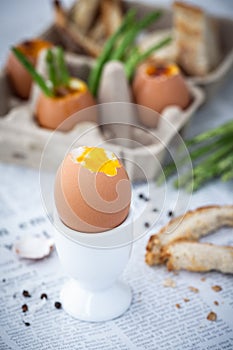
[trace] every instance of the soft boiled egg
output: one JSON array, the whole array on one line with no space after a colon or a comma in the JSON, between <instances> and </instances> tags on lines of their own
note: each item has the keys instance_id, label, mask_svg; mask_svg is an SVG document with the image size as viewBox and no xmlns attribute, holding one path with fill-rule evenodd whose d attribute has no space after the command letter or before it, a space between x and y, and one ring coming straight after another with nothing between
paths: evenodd
<instances>
[{"instance_id":1,"label":"soft boiled egg","mask_svg":"<svg viewBox=\"0 0 233 350\"><path fill-rule=\"evenodd\" d=\"M113 153L102 148L82 146L74 149L66 156L58 170L55 182L55 203L59 217L64 224L77 232L96 233L106 231L118 226L125 220L128 215L131 201L131 184L126 171L121 161Z\"/></svg>"},{"instance_id":2,"label":"soft boiled egg","mask_svg":"<svg viewBox=\"0 0 233 350\"><path fill-rule=\"evenodd\" d=\"M6 71L10 81L11 86L14 91L16 95L24 99L28 99L29 97L32 84L32 78L28 71L24 67L15 56L12 52L10 52L8 58L6 65ZM28 40L21 43L16 46L18 50L20 50L35 67L37 60L39 54L41 50L51 47L53 45L49 42L41 39L31 39L33 40Z\"/></svg>"},{"instance_id":3,"label":"soft boiled egg","mask_svg":"<svg viewBox=\"0 0 233 350\"><path fill-rule=\"evenodd\" d=\"M141 65L136 72L132 87L135 101L137 104L142 105L160 113L168 106L175 105L183 109L187 107L190 102L190 95L189 90L181 73L179 67L175 64L166 64L158 66L152 61L150 61ZM155 127L157 123L156 117L154 123L150 120L143 122L149 127Z\"/></svg>"},{"instance_id":4,"label":"soft boiled egg","mask_svg":"<svg viewBox=\"0 0 233 350\"><path fill-rule=\"evenodd\" d=\"M42 127L55 130L54 129L58 128L63 131L69 131L74 126L77 121L77 117L76 119L69 118L69 117L83 109L90 107L95 105L95 101L88 88L86 83L79 79L75 78L71 78L69 84L68 88L60 88L55 97L51 97L45 96L42 92L38 97L35 108L35 116L38 123ZM94 109L88 115L89 120L95 122L96 120L96 114ZM81 122L82 115L80 115L79 122ZM87 118L87 112L84 117ZM66 120L65 124L63 122Z\"/></svg>"}]
</instances>

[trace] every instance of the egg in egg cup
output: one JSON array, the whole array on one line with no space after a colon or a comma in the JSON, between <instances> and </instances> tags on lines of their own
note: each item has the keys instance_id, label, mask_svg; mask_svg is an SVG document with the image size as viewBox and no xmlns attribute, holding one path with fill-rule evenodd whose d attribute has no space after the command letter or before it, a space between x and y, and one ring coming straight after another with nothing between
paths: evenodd
<instances>
[{"instance_id":1,"label":"egg in egg cup","mask_svg":"<svg viewBox=\"0 0 233 350\"><path fill-rule=\"evenodd\" d=\"M54 224L57 229L56 238L56 245L59 258L65 271L71 278L64 286L61 291L61 299L63 307L67 313L76 318L87 321L106 321L117 317L124 313L130 305L132 297L131 289L128 285L119 279L129 259L131 251L133 238L133 210L131 204L131 186L130 181L122 163L113 153L102 148L84 146L72 150L65 158L59 168L56 176L54 193L55 199Z\"/></svg>"}]
</instances>

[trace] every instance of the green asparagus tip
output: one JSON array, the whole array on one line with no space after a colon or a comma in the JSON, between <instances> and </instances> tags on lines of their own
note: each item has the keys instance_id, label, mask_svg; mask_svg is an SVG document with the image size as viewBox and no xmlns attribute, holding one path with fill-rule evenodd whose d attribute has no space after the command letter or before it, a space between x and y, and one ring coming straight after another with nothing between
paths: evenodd
<instances>
[{"instance_id":1,"label":"green asparagus tip","mask_svg":"<svg viewBox=\"0 0 233 350\"><path fill-rule=\"evenodd\" d=\"M57 46L56 51L56 56L57 70L57 74L60 75L60 84L63 85L67 86L69 84L70 78L69 74L65 61L64 54L64 50L59 46Z\"/></svg>"},{"instance_id":2,"label":"green asparagus tip","mask_svg":"<svg viewBox=\"0 0 233 350\"><path fill-rule=\"evenodd\" d=\"M29 73L34 81L38 85L45 95L49 97L53 97L55 95L54 94L53 90L49 88L43 76L39 74L31 63L23 53L15 47L12 47L11 50L16 57L21 63Z\"/></svg>"}]
</instances>

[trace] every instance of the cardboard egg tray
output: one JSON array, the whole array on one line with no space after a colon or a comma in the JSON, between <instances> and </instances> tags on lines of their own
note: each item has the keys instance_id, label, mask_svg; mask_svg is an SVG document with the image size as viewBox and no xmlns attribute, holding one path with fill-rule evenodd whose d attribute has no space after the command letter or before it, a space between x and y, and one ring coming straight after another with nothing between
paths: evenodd
<instances>
[{"instance_id":1,"label":"cardboard egg tray","mask_svg":"<svg viewBox=\"0 0 233 350\"><path fill-rule=\"evenodd\" d=\"M201 86L205 93L205 101L207 102L210 97L214 96L226 79L230 79L230 73L233 77L233 36L229 34L233 31L233 18L215 17L215 24L218 29L221 54L221 59L217 67L216 67L204 77L195 77L189 76L188 80L196 85ZM163 14L160 19L150 26L149 31L162 30L168 29L172 30L173 23L172 9L167 7L159 6L148 4L143 4L138 1L128 1L126 0L122 2L125 12L132 8L136 9L138 18L139 20L151 11L162 10ZM65 41L61 34L57 30L55 25L51 25L44 33L40 36L57 44L65 45ZM70 11L72 11L71 7Z\"/></svg>"},{"instance_id":2,"label":"cardboard egg tray","mask_svg":"<svg viewBox=\"0 0 233 350\"><path fill-rule=\"evenodd\" d=\"M148 179L154 178L160 169L160 165L166 153L166 148L174 137L187 123L204 100L204 95L201 89L189 83L189 87L191 98L191 102L187 109L183 111L174 106L167 108L162 115L156 129L148 129L142 126L135 113L135 118L132 122L133 125L124 125L122 130L122 125L118 124L116 118L109 121L113 124L99 126L98 124L88 121L77 124L71 131L67 132L57 131L54 135L53 131L40 127L37 123L33 116L33 95L28 102L23 103L12 95L7 82L4 72L2 72L0 78L0 88L2 100L1 107L1 113L4 114L0 119L0 160L20 164L32 167L39 168L41 160L41 156L44 148L49 139L53 136L53 142L48 152L48 157L46 165L43 169L55 171L58 165L71 145L75 146L82 145L87 145L91 146L102 145L116 153L124 162L127 170L132 181ZM92 60L82 56L71 54L66 54L66 60L69 68L73 76L77 76L86 81L92 64ZM122 113L127 113L127 110L123 108L123 111L113 111L117 114ZM100 108L99 113L99 120L103 120ZM119 139L119 135L125 137L125 140Z\"/></svg>"},{"instance_id":3,"label":"cardboard egg tray","mask_svg":"<svg viewBox=\"0 0 233 350\"><path fill-rule=\"evenodd\" d=\"M47 163L47 170L55 171L59 163L71 144L80 145L96 145L103 144L117 154L124 162L127 170L132 181L154 178L160 170L160 164L166 155L166 149L174 138L187 124L196 111L204 101L204 96L208 98L218 89L229 74L233 64L233 37L229 35L233 28L233 20L218 19L219 23L220 35L223 56L220 65L204 78L189 78L188 83L192 101L186 110L182 111L174 107L166 109L160 123L156 129L144 129L136 117L132 127L128 127L127 132L130 136L132 142L122 142L116 139L121 130L119 125L112 125L109 131L90 122L79 123L69 132L57 132L53 137L56 147L50 148ZM0 160L38 168L40 164L42 152L46 143L53 134L52 131L42 128L38 125L33 116L33 101L23 102L13 96L9 87L4 70L0 74ZM66 59L73 76L76 76L86 81L93 61L90 57L73 54L67 54ZM170 10L164 10L164 15L151 29L162 29L171 27L172 16ZM139 18L156 7L133 2L124 2L125 8L136 7ZM51 26L41 36L57 44L61 44L61 38L56 30L55 26Z\"/></svg>"},{"instance_id":4,"label":"cardboard egg tray","mask_svg":"<svg viewBox=\"0 0 233 350\"><path fill-rule=\"evenodd\" d=\"M219 36L219 41L221 53L221 59L218 65L210 72L206 76L202 77L188 77L189 81L196 85L201 86L205 93L205 100L207 103L209 99L214 96L221 87L225 80L233 76L233 36L229 34L233 32L233 18L214 17L216 27L218 28ZM152 5L146 4L142 4L136 1L129 1L131 2L124 1L125 6L126 10L132 7L136 9L138 14L139 19L146 15L145 14L157 9L161 9L163 12L162 16L154 25L150 26L150 30L162 30L172 28L172 23L173 19L172 12L171 8L161 7L157 7Z\"/></svg>"}]
</instances>

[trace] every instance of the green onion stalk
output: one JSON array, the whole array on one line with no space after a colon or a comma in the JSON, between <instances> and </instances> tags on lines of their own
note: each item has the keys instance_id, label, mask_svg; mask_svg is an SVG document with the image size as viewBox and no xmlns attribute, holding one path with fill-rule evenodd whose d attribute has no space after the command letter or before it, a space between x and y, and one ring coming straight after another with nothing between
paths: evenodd
<instances>
[{"instance_id":1,"label":"green onion stalk","mask_svg":"<svg viewBox=\"0 0 233 350\"><path fill-rule=\"evenodd\" d=\"M160 18L161 14L161 11L155 11L150 13L139 21L136 21L136 14L134 10L129 10L123 20L122 23L115 33L108 39L100 55L97 59L90 73L88 84L90 90L93 95L97 96L99 86L103 68L106 62L113 60L118 60L123 62L127 78L130 80L132 77L136 67L139 63L146 59L155 51L166 45L171 41L170 36L159 43L153 46L144 52L140 53L135 44L135 40L138 34Z\"/></svg>"},{"instance_id":2,"label":"green onion stalk","mask_svg":"<svg viewBox=\"0 0 233 350\"><path fill-rule=\"evenodd\" d=\"M63 49L61 47L57 47L53 49L48 49L46 55L46 65L48 76L48 81L42 75L38 73L34 67L24 54L17 48L13 47L12 51L16 57L21 63L29 73L34 81L39 87L44 94L49 97L56 97L56 92L59 88L64 87L69 87L70 78L65 62Z\"/></svg>"},{"instance_id":3,"label":"green onion stalk","mask_svg":"<svg viewBox=\"0 0 233 350\"><path fill-rule=\"evenodd\" d=\"M104 64L106 63L111 55L112 51L113 50L116 43L121 36L125 31L128 26L133 24L133 21L135 17L135 12L134 10L130 10L126 15L123 20L121 25L106 42L103 49L101 53L97 59L95 64L92 70L91 71L88 82L89 88L91 92L94 96L96 96L98 89L100 79Z\"/></svg>"}]
</instances>

